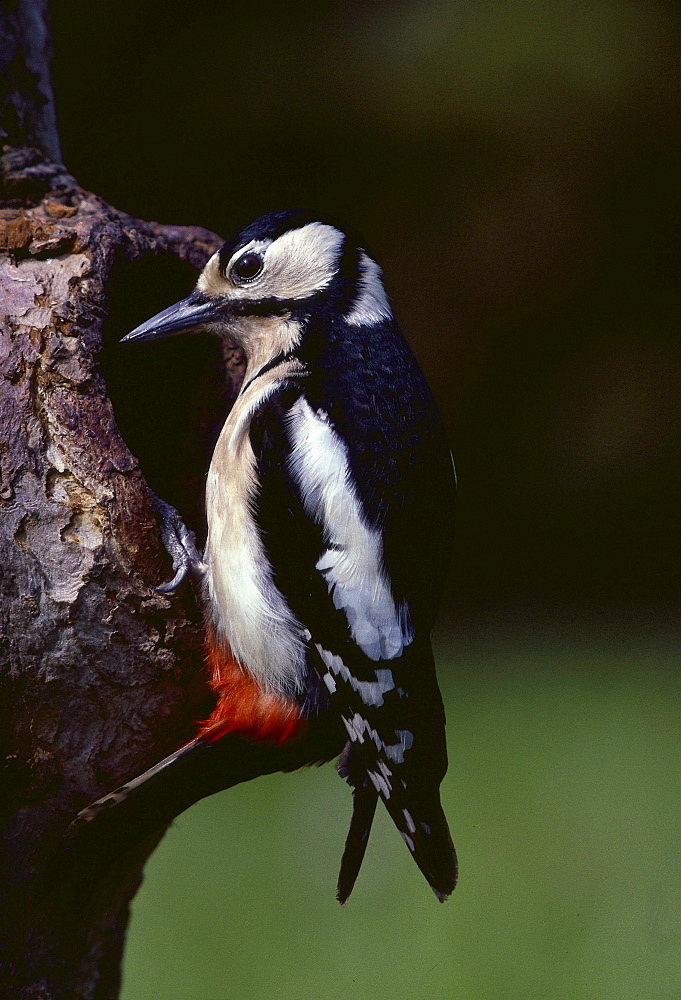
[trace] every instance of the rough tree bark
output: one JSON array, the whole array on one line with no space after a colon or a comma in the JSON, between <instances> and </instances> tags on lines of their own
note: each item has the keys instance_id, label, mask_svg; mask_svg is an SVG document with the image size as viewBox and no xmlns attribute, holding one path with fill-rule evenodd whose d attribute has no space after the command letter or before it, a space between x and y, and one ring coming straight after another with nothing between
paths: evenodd
<instances>
[{"instance_id":1,"label":"rough tree bark","mask_svg":"<svg viewBox=\"0 0 681 1000\"><path fill-rule=\"evenodd\" d=\"M59 868L64 830L80 808L157 760L189 735L203 685L200 616L190 592L168 600L153 589L170 571L161 546L149 486L121 436L98 367L110 279L116 262L177 257L199 268L221 241L208 231L134 220L80 187L61 164L49 74L49 30L46 0L5 0L0 5L0 121L5 143L0 163L0 597L0 824L2 831L0 930L0 997L116 998L129 903L141 880L142 865L160 837L154 835L109 866L88 869L86 894L53 876ZM228 383L233 393L242 374L242 358L233 354L228 357Z\"/></svg>"}]
</instances>

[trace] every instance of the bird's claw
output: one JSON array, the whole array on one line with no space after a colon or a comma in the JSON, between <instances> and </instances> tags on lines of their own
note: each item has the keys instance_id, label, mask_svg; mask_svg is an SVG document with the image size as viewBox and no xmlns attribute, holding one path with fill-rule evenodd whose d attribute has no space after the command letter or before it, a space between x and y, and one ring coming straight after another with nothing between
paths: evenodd
<instances>
[{"instance_id":1,"label":"bird's claw","mask_svg":"<svg viewBox=\"0 0 681 1000\"><path fill-rule=\"evenodd\" d=\"M195 535L184 523L178 511L168 503L154 496L154 505L159 518L161 536L165 548L171 558L175 575L170 581L155 588L161 594L171 593L181 585L189 574L201 576L207 568L197 547Z\"/></svg>"},{"instance_id":2,"label":"bird's claw","mask_svg":"<svg viewBox=\"0 0 681 1000\"><path fill-rule=\"evenodd\" d=\"M177 569L176 575L171 580L164 584L156 586L154 589L161 594L167 594L172 592L177 589L186 578L188 571L187 565L183 564Z\"/></svg>"}]
</instances>

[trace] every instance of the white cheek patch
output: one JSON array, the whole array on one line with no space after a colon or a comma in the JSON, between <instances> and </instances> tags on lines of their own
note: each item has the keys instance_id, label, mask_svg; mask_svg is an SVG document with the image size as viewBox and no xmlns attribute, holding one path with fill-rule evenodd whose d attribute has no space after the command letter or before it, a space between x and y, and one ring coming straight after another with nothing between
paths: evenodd
<instances>
[{"instance_id":1,"label":"white cheek patch","mask_svg":"<svg viewBox=\"0 0 681 1000\"><path fill-rule=\"evenodd\" d=\"M318 222L314 222L299 228L287 231L275 240L253 240L235 252L225 270L224 277L220 270L219 253L210 259L200 277L197 286L200 291L213 296L225 296L233 300L284 299L304 299L326 288L334 277L345 237L337 228ZM261 253L264 259L263 271L253 280L241 284L230 279L231 269L235 261L245 253L251 251Z\"/></svg>"},{"instance_id":2,"label":"white cheek patch","mask_svg":"<svg viewBox=\"0 0 681 1000\"><path fill-rule=\"evenodd\" d=\"M302 227L286 232L271 244L265 255L265 266L258 290L259 295L296 299L308 297L327 287L336 273L338 260L345 237L337 228L318 222L314 222Z\"/></svg>"},{"instance_id":3,"label":"white cheek patch","mask_svg":"<svg viewBox=\"0 0 681 1000\"><path fill-rule=\"evenodd\" d=\"M315 413L302 396L292 408L288 418L293 447L289 462L292 474L300 490L306 513L322 527L326 549L315 566L324 578L335 607L344 611L354 641L372 661L389 660L400 656L413 637L407 607L397 609L383 564L383 551L381 533L368 525L352 482L345 445L330 425L324 412Z\"/></svg>"},{"instance_id":4,"label":"white cheek patch","mask_svg":"<svg viewBox=\"0 0 681 1000\"><path fill-rule=\"evenodd\" d=\"M392 317L390 306L381 279L381 268L367 254L361 251L359 261L359 269L358 294L352 307L345 318L350 325L363 325L372 326Z\"/></svg>"}]
</instances>

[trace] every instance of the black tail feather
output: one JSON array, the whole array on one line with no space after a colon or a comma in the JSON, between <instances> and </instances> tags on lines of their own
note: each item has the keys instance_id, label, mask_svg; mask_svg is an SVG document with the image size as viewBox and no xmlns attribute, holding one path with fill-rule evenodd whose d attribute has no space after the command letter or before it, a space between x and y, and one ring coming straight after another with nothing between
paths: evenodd
<instances>
[{"instance_id":1,"label":"black tail feather","mask_svg":"<svg viewBox=\"0 0 681 1000\"><path fill-rule=\"evenodd\" d=\"M406 795L384 798L386 808L407 845L417 865L427 880L438 899L443 903L455 888L458 872L457 857L437 791L433 797L425 800L421 795L412 802Z\"/></svg>"},{"instance_id":2,"label":"black tail feather","mask_svg":"<svg viewBox=\"0 0 681 1000\"><path fill-rule=\"evenodd\" d=\"M377 747L375 740L348 742L339 761L338 772L353 788L353 813L342 860L338 884L337 898L344 904L352 891L364 857L377 802L380 797L420 870L441 903L451 894L457 882L458 868L456 854L440 799L439 782L446 769L446 750L439 747L439 754L432 754L419 774L409 761L404 761L395 750L395 736L391 737L388 748L384 742ZM405 754L413 753L412 746L428 744L423 737L404 750Z\"/></svg>"},{"instance_id":3,"label":"black tail feather","mask_svg":"<svg viewBox=\"0 0 681 1000\"><path fill-rule=\"evenodd\" d=\"M353 789L353 813L341 862L336 895L342 906L349 897L355 884L365 853L379 795L371 785L365 785Z\"/></svg>"}]
</instances>

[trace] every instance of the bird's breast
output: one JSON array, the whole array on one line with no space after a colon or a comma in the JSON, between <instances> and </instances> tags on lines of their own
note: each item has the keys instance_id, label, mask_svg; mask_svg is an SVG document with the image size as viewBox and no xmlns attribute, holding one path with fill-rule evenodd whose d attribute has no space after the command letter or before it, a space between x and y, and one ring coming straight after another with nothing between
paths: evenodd
<instances>
[{"instance_id":1,"label":"bird's breast","mask_svg":"<svg viewBox=\"0 0 681 1000\"><path fill-rule=\"evenodd\" d=\"M290 694L303 690L306 661L303 629L273 581L272 572L254 515L257 491L256 458L253 451L249 431L252 417L276 391L290 372L286 364L259 377L242 392L233 406L218 439L207 477L206 500L208 535L206 548L207 576L207 595L210 619L218 642L223 642L238 661L264 689Z\"/></svg>"}]
</instances>

